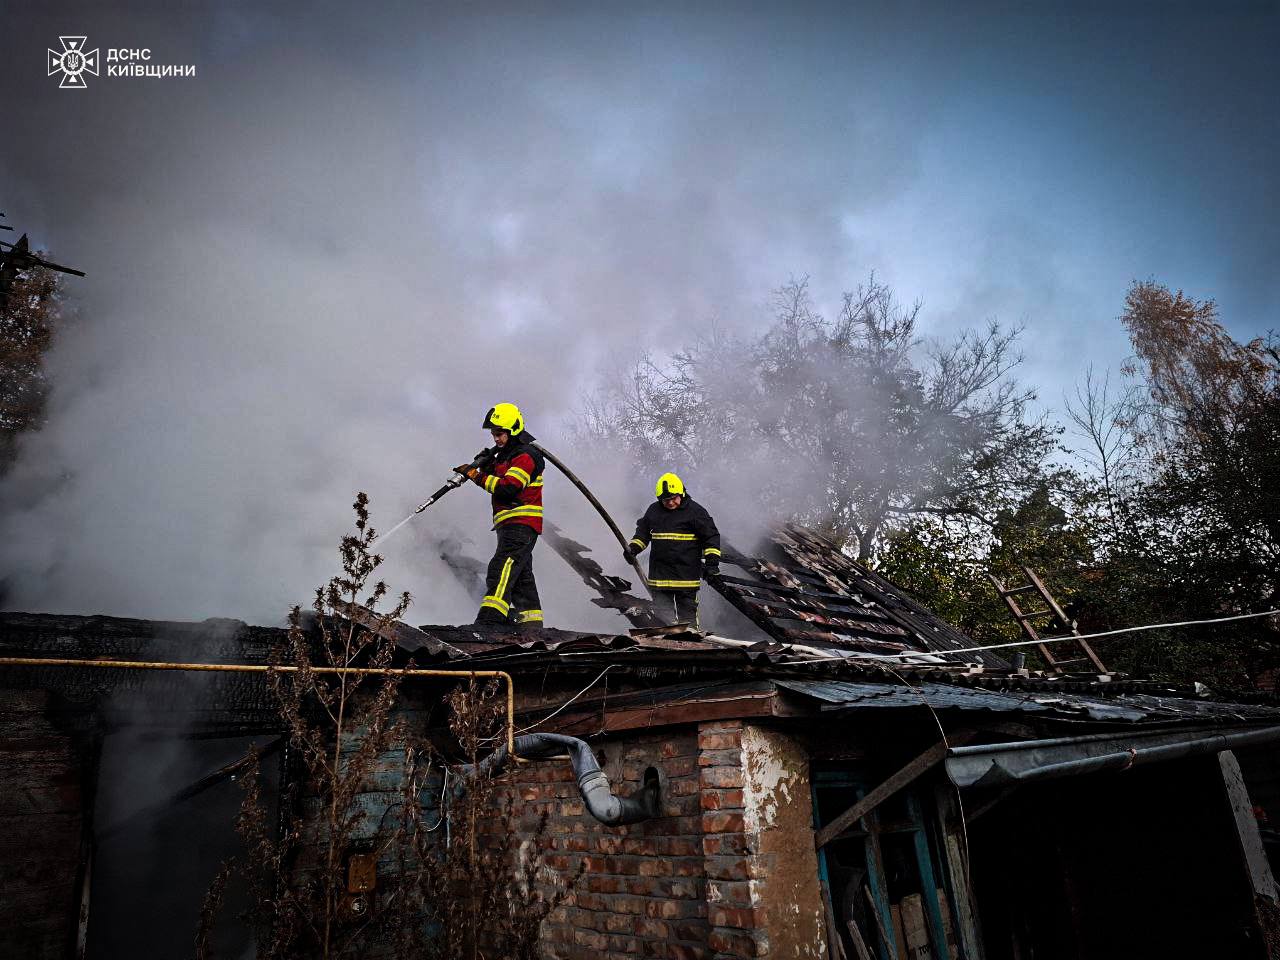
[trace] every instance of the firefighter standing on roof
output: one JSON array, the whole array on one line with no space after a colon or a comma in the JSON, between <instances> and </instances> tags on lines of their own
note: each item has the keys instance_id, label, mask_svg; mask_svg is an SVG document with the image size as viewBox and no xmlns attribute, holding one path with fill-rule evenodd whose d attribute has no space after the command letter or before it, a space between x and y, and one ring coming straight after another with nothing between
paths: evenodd
<instances>
[{"instance_id":1,"label":"firefighter standing on roof","mask_svg":"<svg viewBox=\"0 0 1280 960\"><path fill-rule=\"evenodd\" d=\"M532 564L533 549L542 530L542 495L544 458L531 444L535 438L526 430L521 412L513 403L499 403L488 411L482 426L490 430L496 447L496 457L485 469L479 469L469 464L456 467L455 472L465 475L491 495L494 527L497 534L497 549L487 568L486 592L475 622L540 626L543 620Z\"/></svg>"},{"instance_id":2,"label":"firefighter standing on roof","mask_svg":"<svg viewBox=\"0 0 1280 960\"><path fill-rule=\"evenodd\" d=\"M638 521L635 534L623 552L628 563L652 543L648 574L660 614L672 622L685 621L698 628L698 592L703 574L709 578L719 575L720 536L714 521L706 509L689 496L680 478L673 473L664 473L655 486L656 500Z\"/></svg>"}]
</instances>

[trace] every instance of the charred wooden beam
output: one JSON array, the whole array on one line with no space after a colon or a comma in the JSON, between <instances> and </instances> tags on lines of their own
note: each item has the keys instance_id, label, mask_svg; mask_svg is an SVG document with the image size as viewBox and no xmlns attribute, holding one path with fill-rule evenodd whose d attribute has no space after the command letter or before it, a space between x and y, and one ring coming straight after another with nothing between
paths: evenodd
<instances>
[{"instance_id":1,"label":"charred wooden beam","mask_svg":"<svg viewBox=\"0 0 1280 960\"><path fill-rule=\"evenodd\" d=\"M664 622L655 611L651 600L628 593L633 585L626 579L605 574L599 563L586 556L590 548L565 536L556 525L544 520L543 539L581 578L585 583L600 595L591 601L597 606L618 611L636 628L646 628L663 626Z\"/></svg>"}]
</instances>

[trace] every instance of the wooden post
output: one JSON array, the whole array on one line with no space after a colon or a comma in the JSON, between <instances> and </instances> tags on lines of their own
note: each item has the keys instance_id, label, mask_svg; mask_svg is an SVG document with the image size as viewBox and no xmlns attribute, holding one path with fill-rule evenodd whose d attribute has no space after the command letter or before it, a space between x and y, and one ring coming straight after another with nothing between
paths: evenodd
<instances>
[{"instance_id":1,"label":"wooden post","mask_svg":"<svg viewBox=\"0 0 1280 960\"><path fill-rule=\"evenodd\" d=\"M955 789L949 782L937 785L935 792L943 851L944 867L952 894L952 912L958 929L963 960L984 960L983 948L974 896L970 883L967 843L958 809Z\"/></svg>"},{"instance_id":2,"label":"wooden post","mask_svg":"<svg viewBox=\"0 0 1280 960\"><path fill-rule=\"evenodd\" d=\"M1233 751L1225 750L1217 754L1225 791L1230 806L1243 863L1253 895L1253 912L1260 931L1265 955L1271 960L1280 960L1280 950L1275 946L1280 940L1280 893L1265 852L1253 807L1238 761Z\"/></svg>"}]
</instances>

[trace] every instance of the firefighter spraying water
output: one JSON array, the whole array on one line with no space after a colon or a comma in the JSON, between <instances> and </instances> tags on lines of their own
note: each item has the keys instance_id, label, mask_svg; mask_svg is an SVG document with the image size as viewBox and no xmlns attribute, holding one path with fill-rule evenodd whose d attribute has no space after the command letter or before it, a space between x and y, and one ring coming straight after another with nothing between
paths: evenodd
<instances>
[{"instance_id":1,"label":"firefighter spraying water","mask_svg":"<svg viewBox=\"0 0 1280 960\"><path fill-rule=\"evenodd\" d=\"M448 493L471 481L491 495L493 527L498 537L497 549L487 568L486 592L477 615L476 623L511 624L527 629L539 627L543 620L532 565L533 548L542 532L542 489L545 462L551 462L591 504L623 547L627 542L619 527L598 499L560 459L540 445L526 427L522 413L514 403L498 403L487 412L482 427L489 430L495 444L480 451L470 462L455 467L453 476L404 519L378 538L383 542ZM658 597L636 561L634 551L624 555L652 596Z\"/></svg>"}]
</instances>

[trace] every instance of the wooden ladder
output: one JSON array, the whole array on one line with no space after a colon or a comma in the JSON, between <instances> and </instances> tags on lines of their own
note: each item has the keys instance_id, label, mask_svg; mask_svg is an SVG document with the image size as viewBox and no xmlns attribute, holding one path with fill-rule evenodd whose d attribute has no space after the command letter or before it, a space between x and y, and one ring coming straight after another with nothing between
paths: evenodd
<instances>
[{"instance_id":1,"label":"wooden ladder","mask_svg":"<svg viewBox=\"0 0 1280 960\"><path fill-rule=\"evenodd\" d=\"M1029 581L1024 585L1009 587L990 572L987 576L1004 602L1026 638L1036 644L1048 667L1054 672L1065 673L1068 666L1088 662L1096 673L1104 674L1110 672L1085 639L1077 639L1063 646L1076 647L1076 652L1083 655L1065 659L1056 659L1046 641L1061 638L1041 636L1031 622L1041 617L1049 618L1041 624L1041 629L1060 629L1068 632L1060 636L1080 638L1074 621L1070 620L1044 584L1030 567L1022 566L1022 570ZM1023 612L1015 597L1028 593L1037 594L1044 606Z\"/></svg>"}]
</instances>

